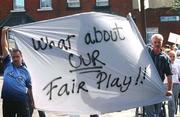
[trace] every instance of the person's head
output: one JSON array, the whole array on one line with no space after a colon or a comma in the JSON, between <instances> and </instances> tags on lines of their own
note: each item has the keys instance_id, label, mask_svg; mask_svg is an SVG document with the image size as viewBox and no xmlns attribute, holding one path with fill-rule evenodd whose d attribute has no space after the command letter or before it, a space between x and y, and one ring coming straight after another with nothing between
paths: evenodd
<instances>
[{"instance_id":1,"label":"person's head","mask_svg":"<svg viewBox=\"0 0 180 117\"><path fill-rule=\"evenodd\" d=\"M17 67L22 65L22 62L23 60L21 51L18 49L13 49L11 52L12 60L14 65Z\"/></svg>"},{"instance_id":2,"label":"person's head","mask_svg":"<svg viewBox=\"0 0 180 117\"><path fill-rule=\"evenodd\" d=\"M171 62L171 63L175 63L174 62L176 58L176 52L174 50L170 50L172 51L169 51L168 55L169 55Z\"/></svg>"},{"instance_id":3,"label":"person's head","mask_svg":"<svg viewBox=\"0 0 180 117\"><path fill-rule=\"evenodd\" d=\"M172 44L170 49L176 51L177 49L176 44Z\"/></svg>"},{"instance_id":4,"label":"person's head","mask_svg":"<svg viewBox=\"0 0 180 117\"><path fill-rule=\"evenodd\" d=\"M153 51L161 51L162 46L163 42L163 36L160 34L153 34L151 38L151 46L152 44Z\"/></svg>"}]
</instances>

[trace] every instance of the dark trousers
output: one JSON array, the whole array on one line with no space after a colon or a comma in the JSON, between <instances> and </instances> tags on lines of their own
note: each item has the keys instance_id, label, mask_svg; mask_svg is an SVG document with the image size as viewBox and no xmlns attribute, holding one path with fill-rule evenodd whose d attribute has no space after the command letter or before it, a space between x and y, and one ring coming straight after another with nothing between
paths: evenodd
<instances>
[{"instance_id":1,"label":"dark trousers","mask_svg":"<svg viewBox=\"0 0 180 117\"><path fill-rule=\"evenodd\" d=\"M11 102L3 100L2 109L3 107L3 117L16 117L17 114L17 117L30 117L29 107L27 102L17 102L9 101Z\"/></svg>"},{"instance_id":2,"label":"dark trousers","mask_svg":"<svg viewBox=\"0 0 180 117\"><path fill-rule=\"evenodd\" d=\"M92 115L89 116L91 117L100 117L96 114Z\"/></svg>"},{"instance_id":3,"label":"dark trousers","mask_svg":"<svg viewBox=\"0 0 180 117\"><path fill-rule=\"evenodd\" d=\"M38 110L39 116L40 117L46 117L45 114L45 112L43 111Z\"/></svg>"}]
</instances>

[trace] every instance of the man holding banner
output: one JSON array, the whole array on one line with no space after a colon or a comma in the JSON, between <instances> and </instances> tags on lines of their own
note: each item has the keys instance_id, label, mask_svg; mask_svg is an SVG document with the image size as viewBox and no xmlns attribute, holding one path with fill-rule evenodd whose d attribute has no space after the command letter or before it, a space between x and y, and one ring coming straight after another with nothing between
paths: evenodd
<instances>
[{"instance_id":1,"label":"man holding banner","mask_svg":"<svg viewBox=\"0 0 180 117\"><path fill-rule=\"evenodd\" d=\"M172 94L172 74L170 61L168 57L165 53L163 53L161 49L163 42L163 36L160 34L154 34L153 36L152 34L151 40L151 44L152 48L148 48L150 54L157 69L159 73L160 77L162 81L163 82L165 78L166 76L167 78L167 89L166 96L171 96ZM147 117L152 117L157 116L155 117L160 117L160 111L162 104L160 103L158 104L150 105L145 107L145 111L147 115Z\"/></svg>"},{"instance_id":2,"label":"man holding banner","mask_svg":"<svg viewBox=\"0 0 180 117\"><path fill-rule=\"evenodd\" d=\"M3 28L2 32L1 43L2 51L4 59L3 61L5 70L4 69L4 74L2 91L3 107L2 105L3 111L3 117L16 117L16 115L19 117L30 117L29 106L27 101L28 97L28 93L30 96L31 101L33 106L34 105L33 96L32 98L31 82L31 78L29 73L25 66L23 64L23 60L21 51L17 49L12 50L11 55L10 54L10 53L7 40L7 36L8 28ZM11 56L12 58L12 63L11 60Z\"/></svg>"},{"instance_id":3,"label":"man holding banner","mask_svg":"<svg viewBox=\"0 0 180 117\"><path fill-rule=\"evenodd\" d=\"M165 94L166 90L149 54L146 50L146 46L130 16L126 18L115 15L95 12L89 12L85 13L77 14L70 16L57 18L50 20L42 21L34 23L11 27L11 36L15 41L18 47L22 51L23 56L32 78L33 95L35 102L36 108L41 110L69 114L86 114L90 115L95 114L115 112L136 107L150 105L164 101L166 98ZM129 49L129 47L137 49L131 49L131 51L125 51ZM166 58L164 63L167 63Z\"/></svg>"}]
</instances>

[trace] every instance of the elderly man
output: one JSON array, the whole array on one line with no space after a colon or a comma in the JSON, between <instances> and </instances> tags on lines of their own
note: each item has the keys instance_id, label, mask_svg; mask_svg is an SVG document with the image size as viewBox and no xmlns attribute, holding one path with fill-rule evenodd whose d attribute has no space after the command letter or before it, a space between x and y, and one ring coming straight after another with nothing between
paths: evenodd
<instances>
[{"instance_id":1,"label":"elderly man","mask_svg":"<svg viewBox=\"0 0 180 117\"><path fill-rule=\"evenodd\" d=\"M168 55L163 52L162 53L161 47L162 49L163 40L163 36L160 34L154 34L153 36L152 34L151 41L151 47L148 48L149 52L156 67L162 81L163 82L166 76L167 78L167 89L166 96L168 96L172 95L172 76L171 65ZM163 103L157 103L159 104L150 105L145 107L145 110L147 117L160 117L160 111L162 104Z\"/></svg>"}]
</instances>

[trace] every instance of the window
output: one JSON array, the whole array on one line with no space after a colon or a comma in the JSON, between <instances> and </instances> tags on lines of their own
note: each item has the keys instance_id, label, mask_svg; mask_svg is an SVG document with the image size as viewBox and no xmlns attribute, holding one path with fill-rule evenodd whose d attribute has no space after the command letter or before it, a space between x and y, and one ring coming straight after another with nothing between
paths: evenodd
<instances>
[{"instance_id":1,"label":"window","mask_svg":"<svg viewBox=\"0 0 180 117\"><path fill-rule=\"evenodd\" d=\"M48 8L52 9L52 4L51 0L40 0L40 9L50 9Z\"/></svg>"},{"instance_id":2,"label":"window","mask_svg":"<svg viewBox=\"0 0 180 117\"><path fill-rule=\"evenodd\" d=\"M8 34L8 39L9 49L16 49L17 47L15 40L15 39L14 35L10 32Z\"/></svg>"},{"instance_id":3,"label":"window","mask_svg":"<svg viewBox=\"0 0 180 117\"><path fill-rule=\"evenodd\" d=\"M151 36L156 33L158 33L158 27L150 27L146 28L146 43L149 44L150 44L151 40Z\"/></svg>"},{"instance_id":4,"label":"window","mask_svg":"<svg viewBox=\"0 0 180 117\"><path fill-rule=\"evenodd\" d=\"M79 8L80 6L80 1L78 0L67 0L67 6L70 8Z\"/></svg>"},{"instance_id":5,"label":"window","mask_svg":"<svg viewBox=\"0 0 180 117\"><path fill-rule=\"evenodd\" d=\"M96 0L96 6L99 7L109 6L109 0Z\"/></svg>"},{"instance_id":6,"label":"window","mask_svg":"<svg viewBox=\"0 0 180 117\"><path fill-rule=\"evenodd\" d=\"M13 0L13 10L16 11L24 11L24 0Z\"/></svg>"}]
</instances>

